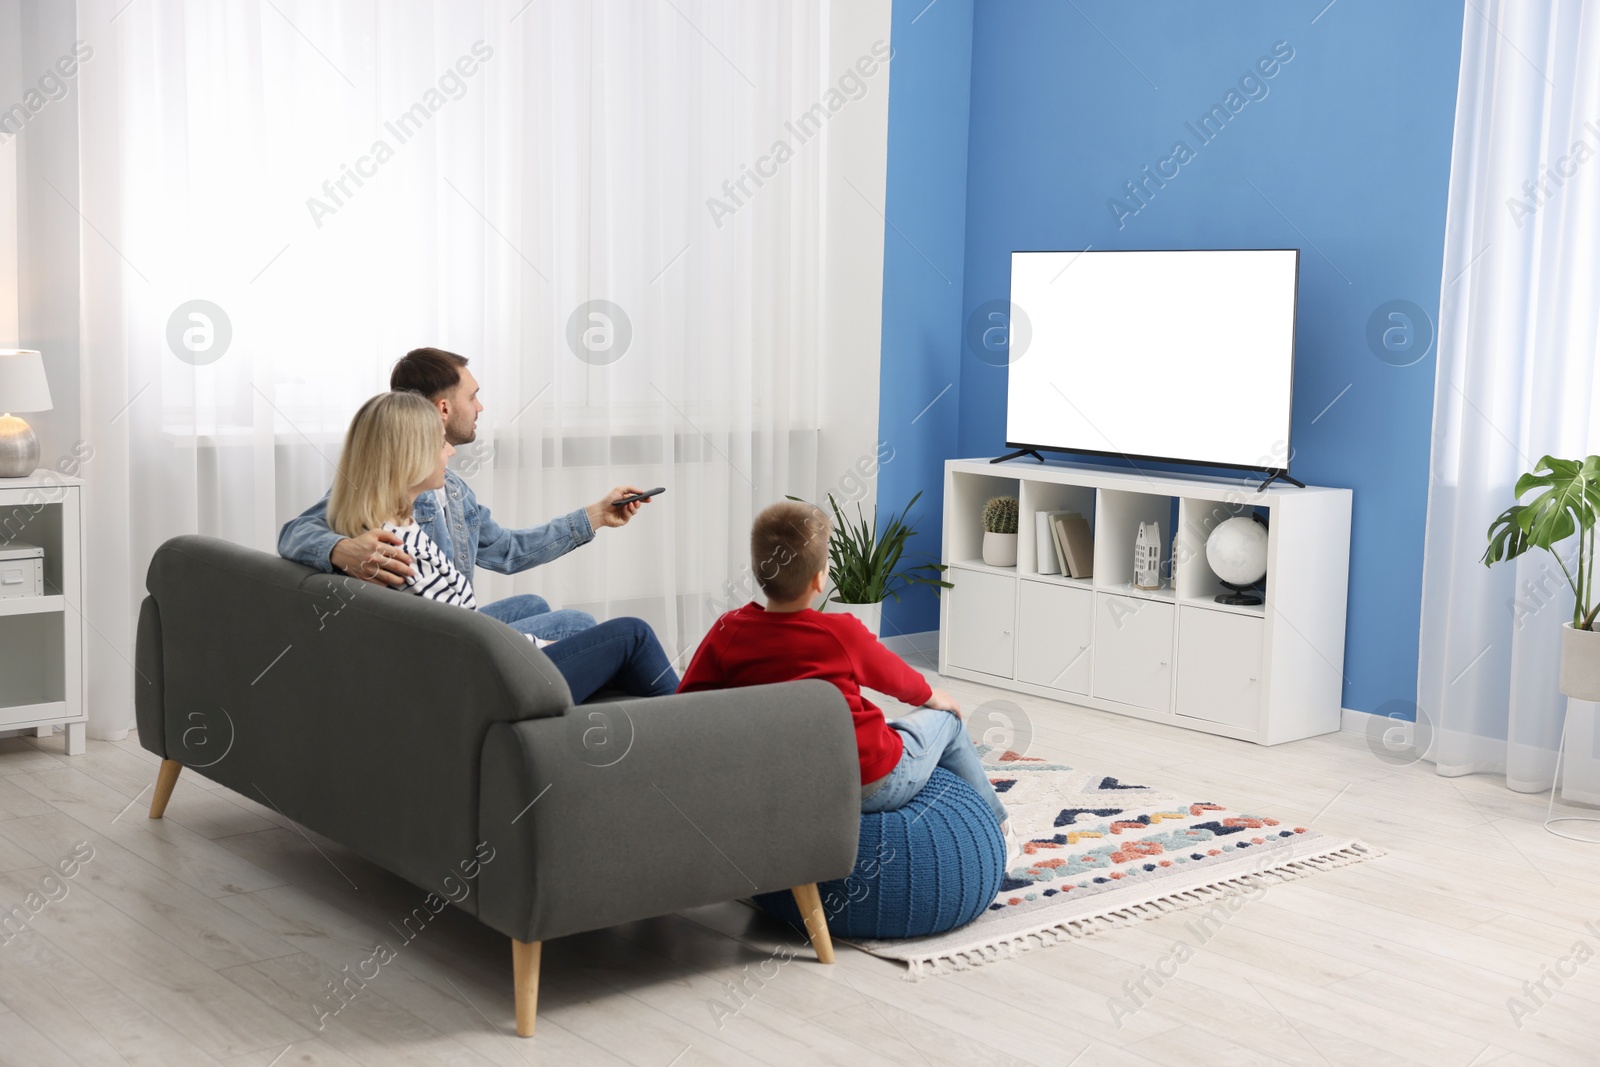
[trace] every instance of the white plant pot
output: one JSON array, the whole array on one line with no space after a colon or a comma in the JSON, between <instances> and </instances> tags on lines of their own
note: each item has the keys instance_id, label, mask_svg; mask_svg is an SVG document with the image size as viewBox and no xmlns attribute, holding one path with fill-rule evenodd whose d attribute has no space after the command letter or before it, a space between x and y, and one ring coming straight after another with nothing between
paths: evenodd
<instances>
[{"instance_id":1,"label":"white plant pot","mask_svg":"<svg viewBox=\"0 0 1600 1067\"><path fill-rule=\"evenodd\" d=\"M1014 533L1008 534L985 531L982 546L982 557L985 564L997 567L1014 567L1017 562L1017 550L1018 535Z\"/></svg>"},{"instance_id":2,"label":"white plant pot","mask_svg":"<svg viewBox=\"0 0 1600 1067\"><path fill-rule=\"evenodd\" d=\"M1600 701L1600 631L1578 630L1570 621L1563 624L1560 670L1560 691L1566 696L1587 701Z\"/></svg>"},{"instance_id":3,"label":"white plant pot","mask_svg":"<svg viewBox=\"0 0 1600 1067\"><path fill-rule=\"evenodd\" d=\"M830 601L826 605L826 610L853 614L875 637L880 636L882 609L882 603L862 604L849 604Z\"/></svg>"}]
</instances>

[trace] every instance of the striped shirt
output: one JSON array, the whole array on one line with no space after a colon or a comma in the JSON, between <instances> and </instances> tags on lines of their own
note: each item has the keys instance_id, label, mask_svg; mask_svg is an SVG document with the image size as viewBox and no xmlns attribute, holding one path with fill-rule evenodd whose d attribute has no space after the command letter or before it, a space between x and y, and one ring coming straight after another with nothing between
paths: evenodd
<instances>
[{"instance_id":1,"label":"striped shirt","mask_svg":"<svg viewBox=\"0 0 1600 1067\"><path fill-rule=\"evenodd\" d=\"M477 606L472 584L415 521L403 526L387 521L383 528L401 537L405 551L413 557L413 575L405 580L405 587L414 593L433 600L477 610Z\"/></svg>"}]
</instances>

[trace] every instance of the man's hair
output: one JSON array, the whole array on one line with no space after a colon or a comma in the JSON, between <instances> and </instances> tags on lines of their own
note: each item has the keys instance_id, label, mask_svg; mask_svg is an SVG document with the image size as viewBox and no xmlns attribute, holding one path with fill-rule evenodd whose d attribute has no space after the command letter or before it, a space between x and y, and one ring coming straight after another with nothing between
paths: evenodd
<instances>
[{"instance_id":1,"label":"man's hair","mask_svg":"<svg viewBox=\"0 0 1600 1067\"><path fill-rule=\"evenodd\" d=\"M436 348L425 347L412 350L395 364L391 372L390 387L392 391L409 391L418 393L429 401L435 401L456 387L461 380L460 369L469 363L465 357Z\"/></svg>"},{"instance_id":2,"label":"man's hair","mask_svg":"<svg viewBox=\"0 0 1600 1067\"><path fill-rule=\"evenodd\" d=\"M811 503L784 501L769 506L759 513L753 524L751 539L752 565L758 584L769 599L791 601L804 593L808 584L827 564L831 524L824 512Z\"/></svg>"}]
</instances>

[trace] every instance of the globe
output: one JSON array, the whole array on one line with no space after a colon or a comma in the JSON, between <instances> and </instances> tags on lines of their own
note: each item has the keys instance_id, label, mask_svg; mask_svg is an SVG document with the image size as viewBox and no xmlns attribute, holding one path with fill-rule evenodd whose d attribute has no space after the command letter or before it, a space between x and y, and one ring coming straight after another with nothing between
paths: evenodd
<instances>
[{"instance_id":1,"label":"globe","mask_svg":"<svg viewBox=\"0 0 1600 1067\"><path fill-rule=\"evenodd\" d=\"M1258 581L1267 573L1267 529L1250 517L1234 517L1223 522L1214 529L1207 540L1205 551L1207 561L1214 572L1224 583L1236 586L1248 586Z\"/></svg>"}]
</instances>

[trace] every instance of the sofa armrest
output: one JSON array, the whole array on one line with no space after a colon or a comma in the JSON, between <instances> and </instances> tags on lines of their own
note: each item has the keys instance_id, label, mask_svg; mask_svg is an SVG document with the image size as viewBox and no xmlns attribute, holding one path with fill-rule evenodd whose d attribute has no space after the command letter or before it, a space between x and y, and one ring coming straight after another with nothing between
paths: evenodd
<instances>
[{"instance_id":1,"label":"sofa armrest","mask_svg":"<svg viewBox=\"0 0 1600 1067\"><path fill-rule=\"evenodd\" d=\"M154 597L146 596L142 602L137 625L135 652L135 707L138 738L143 747L162 758L166 758L163 658L159 611Z\"/></svg>"},{"instance_id":2,"label":"sofa armrest","mask_svg":"<svg viewBox=\"0 0 1600 1067\"><path fill-rule=\"evenodd\" d=\"M563 718L492 724L483 748L479 837L494 851L478 872L478 918L519 941L530 942L847 875L856 861L860 800L859 763L851 714L838 688L822 680L807 681L580 706Z\"/></svg>"}]
</instances>

